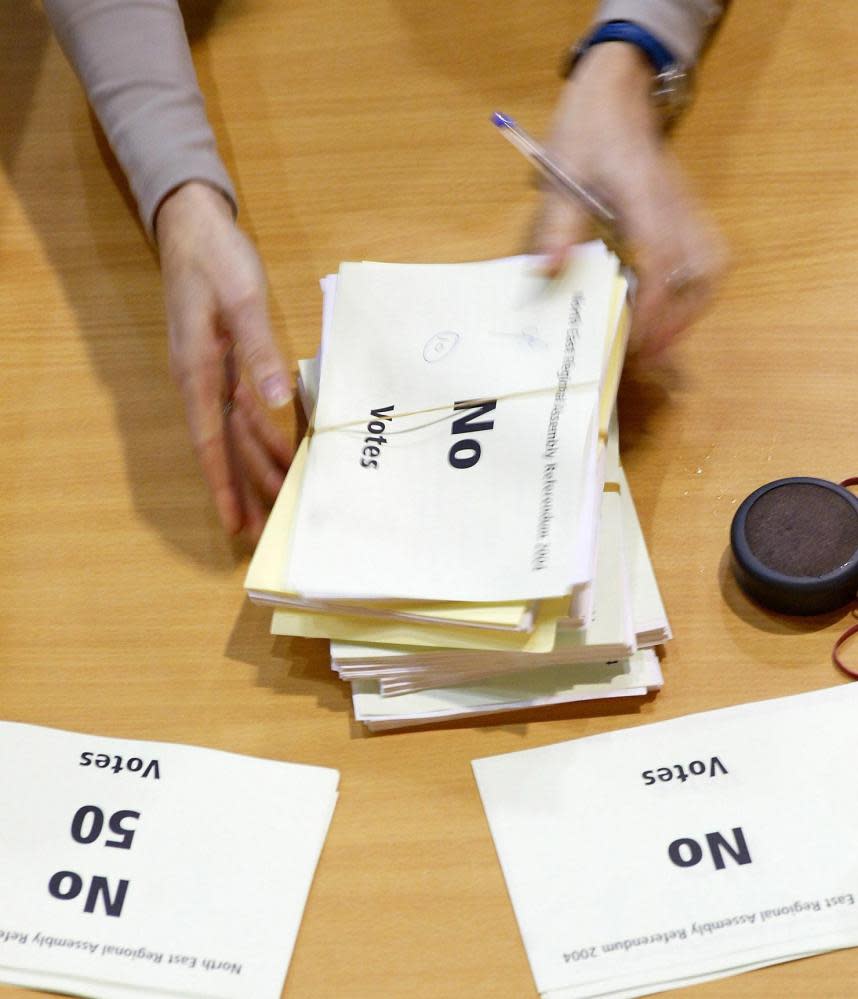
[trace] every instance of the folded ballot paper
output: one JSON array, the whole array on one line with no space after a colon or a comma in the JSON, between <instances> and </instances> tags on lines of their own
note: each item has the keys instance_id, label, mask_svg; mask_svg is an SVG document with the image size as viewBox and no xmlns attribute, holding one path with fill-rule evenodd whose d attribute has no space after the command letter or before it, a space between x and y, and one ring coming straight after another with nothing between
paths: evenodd
<instances>
[{"instance_id":1,"label":"folded ballot paper","mask_svg":"<svg viewBox=\"0 0 858 999\"><path fill-rule=\"evenodd\" d=\"M640 996L858 944L858 878L854 842L858 811L854 789L854 761L858 752L858 685L845 686L724 709L473 762L474 772L538 991L546 999Z\"/></svg>"},{"instance_id":2,"label":"folded ballot paper","mask_svg":"<svg viewBox=\"0 0 858 999\"><path fill-rule=\"evenodd\" d=\"M346 264L323 281L323 340L316 360L300 363L299 387L310 425L249 567L245 586L253 600L272 607L274 634L332 639L333 667L353 685L356 716L375 729L561 701L642 694L662 684L656 655L636 653L669 638L669 629L619 459L614 403L627 335L626 284L615 257L599 243L582 248L561 280L547 281L529 257L455 265Z\"/></svg>"},{"instance_id":3,"label":"folded ballot paper","mask_svg":"<svg viewBox=\"0 0 858 999\"><path fill-rule=\"evenodd\" d=\"M97 999L168 996L279 999L311 883L337 799L337 770L265 760L181 745L100 737L0 721L0 800L0 866L3 888L0 912L0 982Z\"/></svg>"}]
</instances>

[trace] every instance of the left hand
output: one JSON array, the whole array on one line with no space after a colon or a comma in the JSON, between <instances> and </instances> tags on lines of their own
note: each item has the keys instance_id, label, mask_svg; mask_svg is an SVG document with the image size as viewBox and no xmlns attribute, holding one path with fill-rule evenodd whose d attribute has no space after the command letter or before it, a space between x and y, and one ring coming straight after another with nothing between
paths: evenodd
<instances>
[{"instance_id":1,"label":"left hand","mask_svg":"<svg viewBox=\"0 0 858 999\"><path fill-rule=\"evenodd\" d=\"M234 223L231 206L220 192L200 182L189 182L170 194L159 208L156 225L166 306L171 373L183 396L192 442L224 529L232 536L243 531L254 541L260 536L270 505L277 496L292 457L292 445L268 411L286 406L293 396L288 368L274 341L267 310L267 286L263 265L249 240ZM245 367L256 391L238 378Z\"/></svg>"}]
</instances>

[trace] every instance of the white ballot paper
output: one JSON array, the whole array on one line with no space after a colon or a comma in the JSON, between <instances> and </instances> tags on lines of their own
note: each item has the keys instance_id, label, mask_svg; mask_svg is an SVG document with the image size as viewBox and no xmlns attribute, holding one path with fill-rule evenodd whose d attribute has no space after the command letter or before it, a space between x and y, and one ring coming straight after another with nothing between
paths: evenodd
<instances>
[{"instance_id":1,"label":"white ballot paper","mask_svg":"<svg viewBox=\"0 0 858 999\"><path fill-rule=\"evenodd\" d=\"M308 892L336 801L339 772L325 768L271 761L181 745L107 738L0 721L0 885L0 981L101 999L151 996L201 996L228 999L279 999Z\"/></svg>"},{"instance_id":2,"label":"white ballot paper","mask_svg":"<svg viewBox=\"0 0 858 999\"><path fill-rule=\"evenodd\" d=\"M531 600L566 595L591 580L596 503L602 487L597 462L600 407L625 293L617 259L598 243L579 249L562 276L549 282L527 258L448 265L341 264L332 317L324 337L319 392L305 471L282 586L288 593L331 600L411 599L480 602Z\"/></svg>"},{"instance_id":3,"label":"white ballot paper","mask_svg":"<svg viewBox=\"0 0 858 999\"><path fill-rule=\"evenodd\" d=\"M858 808L853 765L858 755L858 685L850 684L801 695L734 707L473 762L473 768L538 990L547 999L645 995L858 943L858 852L855 848Z\"/></svg>"}]
</instances>

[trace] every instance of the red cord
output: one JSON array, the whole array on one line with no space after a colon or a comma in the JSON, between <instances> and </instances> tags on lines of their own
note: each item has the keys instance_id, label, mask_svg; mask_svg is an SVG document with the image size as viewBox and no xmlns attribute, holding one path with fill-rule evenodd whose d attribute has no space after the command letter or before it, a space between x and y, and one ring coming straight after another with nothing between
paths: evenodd
<instances>
[{"instance_id":1,"label":"red cord","mask_svg":"<svg viewBox=\"0 0 858 999\"><path fill-rule=\"evenodd\" d=\"M854 679L858 679L858 671L854 670L845 664L841 659L838 653L846 641L852 636L858 633L858 623L846 629L836 642L832 651L832 659L835 665L842 671Z\"/></svg>"},{"instance_id":2,"label":"red cord","mask_svg":"<svg viewBox=\"0 0 858 999\"><path fill-rule=\"evenodd\" d=\"M858 679L858 671L854 670L846 665L837 654L847 640L858 632L858 623L846 629L837 640L832 651L832 659L835 665L842 671L854 679ZM858 485L858 475L844 480L839 484L843 487L847 487ZM853 610L853 615L857 612Z\"/></svg>"}]
</instances>

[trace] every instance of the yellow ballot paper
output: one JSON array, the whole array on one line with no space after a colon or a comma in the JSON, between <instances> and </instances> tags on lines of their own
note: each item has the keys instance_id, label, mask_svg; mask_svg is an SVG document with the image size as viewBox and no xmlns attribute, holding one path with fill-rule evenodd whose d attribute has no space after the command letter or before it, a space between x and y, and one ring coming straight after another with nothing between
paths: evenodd
<instances>
[{"instance_id":1,"label":"yellow ballot paper","mask_svg":"<svg viewBox=\"0 0 858 999\"><path fill-rule=\"evenodd\" d=\"M546 999L578 999L646 995L858 943L858 868L855 847L858 813L853 765L858 753L858 685L848 684L811 693L748 704L474 761L475 777L539 993Z\"/></svg>"},{"instance_id":2,"label":"yellow ballot paper","mask_svg":"<svg viewBox=\"0 0 858 999\"><path fill-rule=\"evenodd\" d=\"M295 507L305 467L308 443L306 438L299 447L250 564L244 585L253 601L295 612L276 616L274 632L309 637L329 637L335 633L344 635L363 634L377 622L402 624L410 635L419 627L434 625L455 634L457 629L468 627L522 633L511 638L512 647L519 648L528 644L528 634L534 630L534 617L539 608L538 603L462 604L439 602L428 604L404 601L367 603L363 605L333 604L318 600L308 600L280 589L282 561L288 558ZM542 621L564 614L564 602L544 607ZM478 647L494 648L491 639L487 638ZM543 625L543 645L551 638ZM343 618L339 625L332 621L334 617ZM353 626L356 616L362 619Z\"/></svg>"},{"instance_id":3,"label":"yellow ballot paper","mask_svg":"<svg viewBox=\"0 0 858 999\"><path fill-rule=\"evenodd\" d=\"M460 265L343 264L339 272L330 330L323 343L319 395L281 590L309 599L355 602L388 600L484 602L529 601L570 595L591 579L597 506L602 391L621 321L617 304L618 260L599 243L581 248L560 280L547 281L526 257Z\"/></svg>"},{"instance_id":4,"label":"yellow ballot paper","mask_svg":"<svg viewBox=\"0 0 858 999\"><path fill-rule=\"evenodd\" d=\"M565 602L561 601L541 601L531 629L527 631L507 631L456 627L439 623L417 623L413 621L380 621L365 615L327 614L280 609L273 611L271 634L310 638L327 638L352 642L381 643L400 645L422 645L430 647L505 652L543 653L551 650L554 646L559 620L563 613Z\"/></svg>"}]
</instances>

